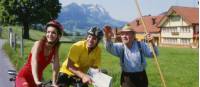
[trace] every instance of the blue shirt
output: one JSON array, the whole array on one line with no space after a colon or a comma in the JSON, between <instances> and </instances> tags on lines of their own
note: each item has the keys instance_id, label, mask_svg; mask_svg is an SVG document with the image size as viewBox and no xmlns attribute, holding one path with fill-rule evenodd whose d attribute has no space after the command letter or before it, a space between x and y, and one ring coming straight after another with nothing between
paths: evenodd
<instances>
[{"instance_id":1,"label":"blue shirt","mask_svg":"<svg viewBox=\"0 0 200 87\"><path fill-rule=\"evenodd\" d=\"M132 46L130 49L125 45L122 43L113 43L112 41L108 41L104 40L105 46L107 51L112 54L120 58L120 61L122 69L125 72L140 72L145 70L146 65L146 61L144 57L153 57L153 54L150 49L145 42L139 42L139 43L141 47L142 54L141 54L140 53L140 52L137 41L133 41ZM154 50L156 54L157 56L158 54L158 50L156 46L154 46ZM122 59L124 59L124 61L122 64ZM141 59L141 57L142 58L142 62ZM140 56L142 55L142 57Z\"/></svg>"}]
</instances>

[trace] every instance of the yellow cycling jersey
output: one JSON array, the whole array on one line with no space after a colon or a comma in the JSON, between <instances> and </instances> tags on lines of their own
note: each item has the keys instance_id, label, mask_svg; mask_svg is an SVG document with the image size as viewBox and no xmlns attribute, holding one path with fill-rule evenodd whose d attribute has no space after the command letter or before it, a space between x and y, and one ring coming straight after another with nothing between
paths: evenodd
<instances>
[{"instance_id":1,"label":"yellow cycling jersey","mask_svg":"<svg viewBox=\"0 0 200 87\"><path fill-rule=\"evenodd\" d=\"M79 41L73 44L70 49L68 55L68 56L62 65L60 69L60 72L68 74L70 76L75 75L67 68L68 58L73 62L74 62L74 66L76 67L83 72L86 73L90 66L91 67L98 68L100 66L101 58L101 50L98 46L95 48L89 53L88 54L88 49L86 45L87 41L85 40L81 41Z\"/></svg>"}]
</instances>

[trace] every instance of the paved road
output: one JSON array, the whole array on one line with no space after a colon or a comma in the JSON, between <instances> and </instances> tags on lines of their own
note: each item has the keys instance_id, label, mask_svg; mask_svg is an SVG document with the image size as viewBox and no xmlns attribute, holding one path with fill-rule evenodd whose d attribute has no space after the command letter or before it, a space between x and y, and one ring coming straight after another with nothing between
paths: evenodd
<instances>
[{"instance_id":1,"label":"paved road","mask_svg":"<svg viewBox=\"0 0 200 87\"><path fill-rule=\"evenodd\" d=\"M13 69L15 69L11 66L13 65L11 64L8 57L3 50L2 47L5 41L1 39L0 40L0 87L14 87L14 83L9 81L9 76L7 72L8 70Z\"/></svg>"}]
</instances>

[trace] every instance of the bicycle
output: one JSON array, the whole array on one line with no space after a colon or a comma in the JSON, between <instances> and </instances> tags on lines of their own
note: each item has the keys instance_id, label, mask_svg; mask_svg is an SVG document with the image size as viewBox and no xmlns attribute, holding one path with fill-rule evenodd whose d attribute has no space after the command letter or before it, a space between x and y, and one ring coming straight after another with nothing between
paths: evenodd
<instances>
[{"instance_id":1,"label":"bicycle","mask_svg":"<svg viewBox=\"0 0 200 87\"><path fill-rule=\"evenodd\" d=\"M8 74L12 77L9 78L9 81L14 82L15 87L16 87L16 82L15 84L17 74L16 70L8 70ZM42 82L41 86L39 87L54 87L52 85L52 81L50 80L48 81Z\"/></svg>"},{"instance_id":2,"label":"bicycle","mask_svg":"<svg viewBox=\"0 0 200 87\"><path fill-rule=\"evenodd\" d=\"M9 78L9 82L10 81L15 83L17 74L16 70L8 70L8 74L12 77ZM80 78L74 77L72 78L76 80L72 83L73 85L73 87L82 87L83 85L83 84ZM52 81L50 80L48 81L46 81L42 83L41 87L54 87L52 85ZM107 70L103 69L100 69L100 72L102 72L106 74L108 73ZM16 84L14 84L15 86L16 87Z\"/></svg>"}]
</instances>

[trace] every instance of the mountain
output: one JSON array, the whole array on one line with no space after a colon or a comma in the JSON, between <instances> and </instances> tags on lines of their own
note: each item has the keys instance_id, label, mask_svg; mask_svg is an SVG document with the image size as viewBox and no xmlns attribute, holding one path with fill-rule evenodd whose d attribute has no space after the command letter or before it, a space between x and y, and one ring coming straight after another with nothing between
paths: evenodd
<instances>
[{"instance_id":1,"label":"mountain","mask_svg":"<svg viewBox=\"0 0 200 87\"><path fill-rule=\"evenodd\" d=\"M98 5L85 4L79 5L75 3L72 3L66 6L61 9L61 12L58 17L58 21L59 21L63 24L66 31L71 31L84 30L88 29L93 26L97 26L102 28L105 24L111 25L113 27L119 27L123 26L126 22L121 21L113 19L106 10L102 7Z\"/></svg>"}]
</instances>

